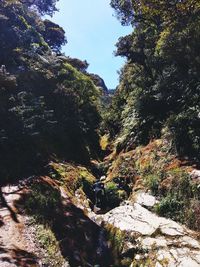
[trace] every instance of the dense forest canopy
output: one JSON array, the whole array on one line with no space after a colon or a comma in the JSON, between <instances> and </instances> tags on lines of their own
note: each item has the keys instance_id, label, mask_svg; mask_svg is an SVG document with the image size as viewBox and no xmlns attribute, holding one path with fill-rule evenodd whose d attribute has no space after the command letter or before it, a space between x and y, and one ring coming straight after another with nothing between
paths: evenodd
<instances>
[{"instance_id":1,"label":"dense forest canopy","mask_svg":"<svg viewBox=\"0 0 200 267\"><path fill-rule=\"evenodd\" d=\"M47 14L48 15L53 15L54 12L57 11L56 4L58 0L9 0L4 0L1 2L3 2L8 5L20 5L24 7L26 7L30 9L34 9L36 11L40 14L43 15Z\"/></svg>"},{"instance_id":2,"label":"dense forest canopy","mask_svg":"<svg viewBox=\"0 0 200 267\"><path fill-rule=\"evenodd\" d=\"M132 24L133 28L133 32L129 35L120 38L117 44L117 48L116 55L122 56L127 58L127 63L121 71L120 82L117 92L113 100L111 114L107 119L107 124L110 130L113 135L121 133L123 140L125 146L133 147L139 144L145 144L150 140L160 136L163 129L167 127L173 137L175 144L180 155L188 155L198 158L200 154L200 78L200 48L199 44L200 38L200 3L198 0L176 1L140 0L136 1L126 0L112 0L111 5L115 10L117 16L122 24Z\"/></svg>"}]
</instances>

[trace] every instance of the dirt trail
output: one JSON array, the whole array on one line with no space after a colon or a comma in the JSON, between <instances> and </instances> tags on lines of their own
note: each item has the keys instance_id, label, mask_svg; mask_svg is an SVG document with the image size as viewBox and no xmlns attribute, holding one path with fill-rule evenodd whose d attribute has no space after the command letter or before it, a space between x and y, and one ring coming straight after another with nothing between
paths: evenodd
<instances>
[{"instance_id":1,"label":"dirt trail","mask_svg":"<svg viewBox=\"0 0 200 267\"><path fill-rule=\"evenodd\" d=\"M7 186L2 188L0 196L0 267L31 267L42 266L38 262L37 257L33 253L34 250L32 242L29 240L25 234L25 225L24 218L18 211L15 206L15 203L19 200L25 189L21 188L17 186Z\"/></svg>"}]
</instances>

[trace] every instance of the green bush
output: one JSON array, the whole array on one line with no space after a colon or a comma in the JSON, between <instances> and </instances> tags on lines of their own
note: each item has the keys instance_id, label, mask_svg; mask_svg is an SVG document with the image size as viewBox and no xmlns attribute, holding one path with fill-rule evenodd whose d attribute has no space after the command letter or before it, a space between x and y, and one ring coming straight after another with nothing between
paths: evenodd
<instances>
[{"instance_id":1,"label":"green bush","mask_svg":"<svg viewBox=\"0 0 200 267\"><path fill-rule=\"evenodd\" d=\"M105 186L105 190L107 199L108 205L110 208L113 208L119 205L127 196L124 190L119 190L119 189L116 183L112 182L108 182Z\"/></svg>"},{"instance_id":2,"label":"green bush","mask_svg":"<svg viewBox=\"0 0 200 267\"><path fill-rule=\"evenodd\" d=\"M186 212L185 218L186 216L187 225L191 228L198 231L200 230L200 200L194 199L190 202L190 205Z\"/></svg>"},{"instance_id":3,"label":"green bush","mask_svg":"<svg viewBox=\"0 0 200 267\"><path fill-rule=\"evenodd\" d=\"M185 224L191 228L197 230L199 229L200 215L199 201L200 197L198 185L194 184L191 180L190 176L186 172L179 168L175 168L169 172L173 177L173 182L169 188L166 196L161 196L160 203L155 206L155 210L159 215L174 219L175 220Z\"/></svg>"},{"instance_id":4,"label":"green bush","mask_svg":"<svg viewBox=\"0 0 200 267\"><path fill-rule=\"evenodd\" d=\"M158 193L159 185L160 181L160 177L156 174L150 174L144 177L145 184L151 191L153 195L157 195Z\"/></svg>"},{"instance_id":5,"label":"green bush","mask_svg":"<svg viewBox=\"0 0 200 267\"><path fill-rule=\"evenodd\" d=\"M43 257L43 261L47 266L54 267L58 267L63 266L64 262L65 264L65 260L63 257L60 252L59 243L56 238L55 235L50 228L46 225L45 225L40 224L35 226L36 231L35 233L36 237L40 244L40 245L45 251L46 252L44 256Z\"/></svg>"},{"instance_id":6,"label":"green bush","mask_svg":"<svg viewBox=\"0 0 200 267\"><path fill-rule=\"evenodd\" d=\"M31 189L31 193L28 197L27 201L25 203L25 209L29 215L32 215L36 220L36 221L44 223L44 222L48 222L49 223L53 220L54 216L51 215L54 214L58 214L60 209L61 209L61 197L59 191L50 186L46 184L34 184Z\"/></svg>"},{"instance_id":7,"label":"green bush","mask_svg":"<svg viewBox=\"0 0 200 267\"><path fill-rule=\"evenodd\" d=\"M169 194L166 197L162 198L162 199L159 204L158 203L155 207L156 214L157 213L161 216L163 216L177 220L182 220L181 215L182 217L183 212L184 202L180 200L175 196L177 195Z\"/></svg>"}]
</instances>

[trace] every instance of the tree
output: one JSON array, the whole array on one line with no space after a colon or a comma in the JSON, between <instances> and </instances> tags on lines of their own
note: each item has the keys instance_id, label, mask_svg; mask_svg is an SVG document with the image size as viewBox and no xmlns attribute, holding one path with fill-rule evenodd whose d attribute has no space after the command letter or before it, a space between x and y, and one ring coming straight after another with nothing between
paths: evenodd
<instances>
[{"instance_id":1,"label":"tree","mask_svg":"<svg viewBox=\"0 0 200 267\"><path fill-rule=\"evenodd\" d=\"M65 32L62 27L61 27L57 24L52 22L52 21L46 19L46 20L43 21L45 28L42 34L44 38L44 39L51 48L52 49L57 52L59 52L62 46L63 45L67 43L66 37L65 36Z\"/></svg>"},{"instance_id":2,"label":"tree","mask_svg":"<svg viewBox=\"0 0 200 267\"><path fill-rule=\"evenodd\" d=\"M53 15L53 14L56 10L57 12L56 3L58 0L17 0L19 1L23 4L27 6L32 8L36 8L36 9L41 15L45 15L45 14L49 15Z\"/></svg>"},{"instance_id":3,"label":"tree","mask_svg":"<svg viewBox=\"0 0 200 267\"><path fill-rule=\"evenodd\" d=\"M200 107L200 83L199 78L200 62L199 58L200 52L198 44L200 40L199 29L200 31L200 2L196 0L179 1L173 0L167 1L161 0L111 0L111 6L115 8L116 13L122 24L132 23L133 27L133 33L127 36L120 38L117 44L117 48L116 55L125 56L128 60L121 74L120 83L118 91L125 103L121 107L121 125L120 130L126 132L126 141L131 147L142 143L146 143L151 139L160 136L162 128L167 125L171 130L177 143L178 152L198 156L200 155L200 138L197 125L200 123L199 113ZM113 113L117 114L118 110L114 110ZM186 145L186 140L190 146ZM124 128L126 124L126 131Z\"/></svg>"},{"instance_id":4,"label":"tree","mask_svg":"<svg viewBox=\"0 0 200 267\"><path fill-rule=\"evenodd\" d=\"M7 71L0 71L0 175L4 180L9 181L42 172L50 160L55 159L74 161L81 163L89 163L90 157L94 157L99 148L97 129L101 118L97 106L99 94L99 90L86 74L87 62L78 61L79 69L72 66L66 57L54 55L51 49L58 51L66 41L63 29L58 25L48 20L43 20L35 7L42 9L41 3L52 4L57 1L19 1L19 0L0 1L0 66L5 64ZM48 10L43 8L41 12Z\"/></svg>"}]
</instances>

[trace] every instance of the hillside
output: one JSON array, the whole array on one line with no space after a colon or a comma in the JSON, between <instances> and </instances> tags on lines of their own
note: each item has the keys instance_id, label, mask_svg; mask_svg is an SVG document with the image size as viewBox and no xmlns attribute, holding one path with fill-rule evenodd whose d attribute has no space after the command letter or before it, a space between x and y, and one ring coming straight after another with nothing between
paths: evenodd
<instances>
[{"instance_id":1,"label":"hillside","mask_svg":"<svg viewBox=\"0 0 200 267\"><path fill-rule=\"evenodd\" d=\"M200 265L200 172L199 168L200 144L200 78L200 6L199 1L168 1L146 0L142 1L112 0L110 4L122 25L131 25L133 29L132 33L118 39L115 54L126 58L126 62L120 73L120 80L117 89L110 92L99 75L88 72L88 62L62 54L62 46L68 43L64 29L47 18L46 14L51 16L57 11L56 0L23 1L19 0L0 0L0 172L1 177L0 200L0 267L26 267L30 266L47 267L135 267L140 266L151 267L195 267Z\"/></svg>"}]
</instances>

